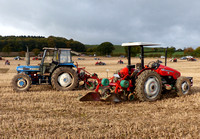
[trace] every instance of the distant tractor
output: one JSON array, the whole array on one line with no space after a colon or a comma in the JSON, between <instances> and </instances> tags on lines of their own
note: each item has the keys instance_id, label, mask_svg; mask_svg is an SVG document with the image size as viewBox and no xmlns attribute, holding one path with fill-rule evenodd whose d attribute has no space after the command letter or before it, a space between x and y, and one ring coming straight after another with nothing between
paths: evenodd
<instances>
[{"instance_id":1,"label":"distant tractor","mask_svg":"<svg viewBox=\"0 0 200 139\"><path fill-rule=\"evenodd\" d=\"M41 60L42 58L43 57L38 57L36 56L31 59L33 60Z\"/></svg>"},{"instance_id":2,"label":"distant tractor","mask_svg":"<svg viewBox=\"0 0 200 139\"><path fill-rule=\"evenodd\" d=\"M10 65L10 61L8 60L6 60L5 63L5 65Z\"/></svg>"},{"instance_id":3,"label":"distant tractor","mask_svg":"<svg viewBox=\"0 0 200 139\"><path fill-rule=\"evenodd\" d=\"M177 58L172 57L174 58L170 59L170 62L177 62Z\"/></svg>"},{"instance_id":4,"label":"distant tractor","mask_svg":"<svg viewBox=\"0 0 200 139\"><path fill-rule=\"evenodd\" d=\"M106 63L104 62L100 62L102 61L98 62L98 61L94 64L97 65L106 65Z\"/></svg>"},{"instance_id":5,"label":"distant tractor","mask_svg":"<svg viewBox=\"0 0 200 139\"><path fill-rule=\"evenodd\" d=\"M29 65L30 61L30 57L26 66L18 66L16 69L18 73L12 80L12 85L14 90L17 91L28 91L30 88L32 83L34 85L48 84L52 85L53 89L64 91L76 89L74 88L78 86L78 76L76 72L73 68L77 68L76 67L73 63L71 57L71 49L59 48L43 48L44 50L43 56L41 62L39 66L31 66Z\"/></svg>"},{"instance_id":6,"label":"distant tractor","mask_svg":"<svg viewBox=\"0 0 200 139\"><path fill-rule=\"evenodd\" d=\"M120 59L117 63L120 64L124 64L123 60Z\"/></svg>"},{"instance_id":7,"label":"distant tractor","mask_svg":"<svg viewBox=\"0 0 200 139\"><path fill-rule=\"evenodd\" d=\"M195 58L191 57L186 59L188 60L186 61L197 61Z\"/></svg>"},{"instance_id":8,"label":"distant tractor","mask_svg":"<svg viewBox=\"0 0 200 139\"><path fill-rule=\"evenodd\" d=\"M17 56L13 58L15 59L13 60L22 60L24 59L19 56Z\"/></svg>"}]
</instances>

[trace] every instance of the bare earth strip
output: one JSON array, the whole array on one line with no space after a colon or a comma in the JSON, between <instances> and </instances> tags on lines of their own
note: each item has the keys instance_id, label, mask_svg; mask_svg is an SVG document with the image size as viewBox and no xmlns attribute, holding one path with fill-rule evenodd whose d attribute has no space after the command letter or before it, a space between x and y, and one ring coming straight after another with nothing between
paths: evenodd
<instances>
[{"instance_id":1,"label":"bare earth strip","mask_svg":"<svg viewBox=\"0 0 200 139\"><path fill-rule=\"evenodd\" d=\"M178 63L168 63L169 66L180 71L183 76L190 76L194 77L193 94L185 97L177 97L174 92L163 94L161 100L152 103L146 102L140 102L136 100L129 102L125 102L117 104L106 102L79 102L78 97L87 93L87 90L79 90L64 92L58 92L53 90L50 85L36 86L32 86L29 92L19 93L14 92L10 84L12 78L16 73L15 69L18 64L24 65L25 61L15 61L10 58L11 66L4 66L4 61L0 61L0 68L11 68L7 73L0 73L0 138L200 138L200 60L192 62L178 60ZM100 78L107 77L106 69L109 69L108 76L111 77L115 71L126 66L127 62L126 58L122 59L126 63L121 65L117 64L118 58L100 58L108 65L104 66L94 66L96 61L89 57L85 57L85 60L79 60L78 62L80 66L85 66L88 71L92 73L94 72L98 74ZM146 63L157 59L148 58L144 60ZM133 58L132 63L134 64L140 61L139 59ZM36 65L41 61L31 61L31 65ZM73 57L76 62L78 57Z\"/></svg>"}]
</instances>

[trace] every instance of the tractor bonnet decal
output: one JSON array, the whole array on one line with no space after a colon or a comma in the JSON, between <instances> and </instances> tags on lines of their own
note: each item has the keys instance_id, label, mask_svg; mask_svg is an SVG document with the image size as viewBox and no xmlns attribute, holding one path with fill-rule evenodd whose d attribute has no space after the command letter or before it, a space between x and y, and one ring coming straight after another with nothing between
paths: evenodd
<instances>
[{"instance_id":1,"label":"tractor bonnet decal","mask_svg":"<svg viewBox=\"0 0 200 139\"><path fill-rule=\"evenodd\" d=\"M174 73L174 71L163 69L160 70L163 71L170 72Z\"/></svg>"},{"instance_id":2,"label":"tractor bonnet decal","mask_svg":"<svg viewBox=\"0 0 200 139\"><path fill-rule=\"evenodd\" d=\"M39 66L19 66L15 69L17 69L17 71L39 71L39 69L40 71Z\"/></svg>"}]
</instances>

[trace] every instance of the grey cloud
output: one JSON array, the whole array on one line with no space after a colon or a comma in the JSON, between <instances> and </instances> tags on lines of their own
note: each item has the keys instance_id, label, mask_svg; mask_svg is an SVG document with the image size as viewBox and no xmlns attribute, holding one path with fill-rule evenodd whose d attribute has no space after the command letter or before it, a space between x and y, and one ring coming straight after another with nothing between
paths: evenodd
<instances>
[{"instance_id":1,"label":"grey cloud","mask_svg":"<svg viewBox=\"0 0 200 139\"><path fill-rule=\"evenodd\" d=\"M72 38L80 41L86 44L98 44L104 41L109 41L115 44L120 44L123 42L137 41L158 42L168 46L174 46L178 48L182 48L190 46L197 47L200 43L199 36L200 38L200 29L199 22L200 13L199 9L200 1L196 0L191 1L187 0L169 0L165 1L155 0L127 0L123 1L119 0L59 0L56 1L52 0L43 0L39 1L33 0L23 0L19 1L11 0L0 0L0 28L8 26L15 28L25 34L14 34L17 35L29 35L33 34L49 36L50 35L67 37L68 39ZM1 35L12 35L5 32L0 32Z\"/></svg>"}]
</instances>

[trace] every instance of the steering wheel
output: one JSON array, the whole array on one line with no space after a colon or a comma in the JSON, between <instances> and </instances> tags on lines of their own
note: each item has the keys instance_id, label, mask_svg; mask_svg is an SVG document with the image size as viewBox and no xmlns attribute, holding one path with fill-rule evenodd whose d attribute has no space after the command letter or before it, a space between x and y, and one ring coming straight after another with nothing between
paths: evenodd
<instances>
[{"instance_id":1,"label":"steering wheel","mask_svg":"<svg viewBox=\"0 0 200 139\"><path fill-rule=\"evenodd\" d=\"M147 67L152 68L157 68L158 66L158 62L152 61L150 61L147 66Z\"/></svg>"}]
</instances>

